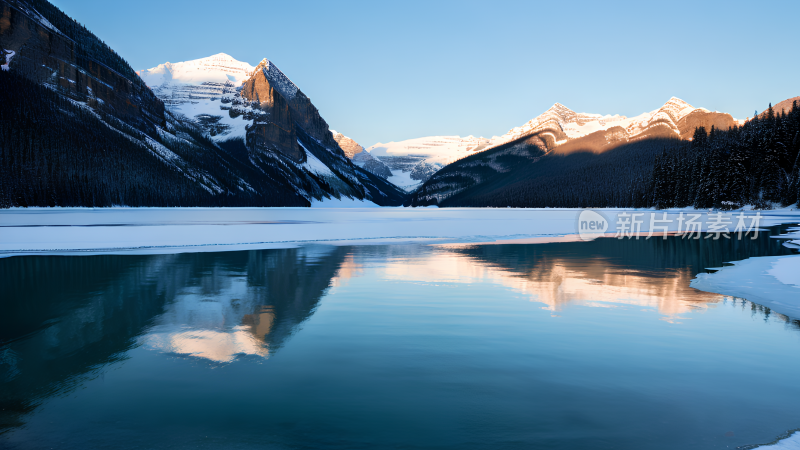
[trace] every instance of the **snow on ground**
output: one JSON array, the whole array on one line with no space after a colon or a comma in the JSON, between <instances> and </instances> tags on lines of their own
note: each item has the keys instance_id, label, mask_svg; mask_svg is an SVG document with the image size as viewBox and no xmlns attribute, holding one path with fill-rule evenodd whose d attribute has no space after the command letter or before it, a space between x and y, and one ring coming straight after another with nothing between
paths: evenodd
<instances>
[{"instance_id":1,"label":"snow on ground","mask_svg":"<svg viewBox=\"0 0 800 450\"><path fill-rule=\"evenodd\" d=\"M380 206L368 200L360 200L344 196L340 199L332 198L326 198L322 200L312 200L311 208L380 208Z\"/></svg>"},{"instance_id":2,"label":"snow on ground","mask_svg":"<svg viewBox=\"0 0 800 450\"><path fill-rule=\"evenodd\" d=\"M726 266L711 274L699 274L690 286L700 290L743 298L770 308L779 313L795 318L800 318L800 255L764 257L751 258L741 261L733 262L734 266ZM800 248L800 228L790 228L788 233L779 237L787 247ZM797 211L781 210L795 217ZM796 440L800 446L800 437ZM783 223L792 222L786 219Z\"/></svg>"},{"instance_id":3,"label":"snow on ground","mask_svg":"<svg viewBox=\"0 0 800 450\"><path fill-rule=\"evenodd\" d=\"M498 241L535 242L577 235L580 209L444 208L365 208L370 203L357 203L358 208L342 208L348 200L333 201L326 200L311 208L17 208L0 211L0 257L34 253L111 252L167 253L289 247L311 242L345 245L419 242L432 243L490 243ZM800 211L764 211L761 226L800 221ZM617 231L617 216L635 211L618 209L597 210L609 223L607 235ZM676 219L681 211L671 209L668 213L670 219ZM639 210L643 219L653 211ZM641 231L649 230L645 219ZM674 222L670 230L677 229Z\"/></svg>"},{"instance_id":4,"label":"snow on ground","mask_svg":"<svg viewBox=\"0 0 800 450\"><path fill-rule=\"evenodd\" d=\"M735 262L733 266L726 266L711 274L700 274L691 282L691 286L697 289L746 299L752 302L765 306L778 313L795 318L800 318L800 255L773 257L757 257Z\"/></svg>"},{"instance_id":5,"label":"snow on ground","mask_svg":"<svg viewBox=\"0 0 800 450\"><path fill-rule=\"evenodd\" d=\"M766 272L782 283L788 285L792 285L796 288L800 289L800 258L794 257L789 257L785 258L781 258L774 262L771 269ZM797 291L797 295L800 295L800 291Z\"/></svg>"},{"instance_id":6,"label":"snow on ground","mask_svg":"<svg viewBox=\"0 0 800 450\"><path fill-rule=\"evenodd\" d=\"M800 432L794 432L790 437L786 438L775 443L756 447L756 449L781 450L800 450Z\"/></svg>"},{"instance_id":7,"label":"snow on ground","mask_svg":"<svg viewBox=\"0 0 800 450\"><path fill-rule=\"evenodd\" d=\"M170 105L169 110L183 115L190 119L194 119L197 115L206 114L213 116L221 116L219 123L229 127L228 131L223 134L212 136L211 139L217 141L238 138L244 139L246 135L246 127L252 123L252 120L248 120L241 116L232 118L227 110L221 110L222 102L218 99L200 99L189 102L176 105Z\"/></svg>"},{"instance_id":8,"label":"snow on ground","mask_svg":"<svg viewBox=\"0 0 800 450\"><path fill-rule=\"evenodd\" d=\"M421 181L412 179L410 171L392 170L392 176L388 177L387 181L399 187L407 192L412 192L423 183Z\"/></svg>"},{"instance_id":9,"label":"snow on ground","mask_svg":"<svg viewBox=\"0 0 800 450\"><path fill-rule=\"evenodd\" d=\"M323 177L331 177L336 178L336 175L321 161L304 147L302 143L298 140L298 144L305 152L307 161L301 165L307 170Z\"/></svg>"}]
</instances>

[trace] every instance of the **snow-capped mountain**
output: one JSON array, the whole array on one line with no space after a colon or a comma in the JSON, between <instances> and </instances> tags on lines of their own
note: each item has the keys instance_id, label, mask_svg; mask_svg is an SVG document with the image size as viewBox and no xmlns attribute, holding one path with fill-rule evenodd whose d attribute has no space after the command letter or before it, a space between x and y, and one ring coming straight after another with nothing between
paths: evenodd
<instances>
[{"instance_id":1,"label":"snow-capped mountain","mask_svg":"<svg viewBox=\"0 0 800 450\"><path fill-rule=\"evenodd\" d=\"M431 136L429 137L415 138L397 142L377 143L366 149L374 156L424 156L427 161L439 163L445 165L469 155L472 152L480 151L491 144L491 140L481 137L469 136L465 137L455 136Z\"/></svg>"},{"instance_id":2,"label":"snow-capped mountain","mask_svg":"<svg viewBox=\"0 0 800 450\"><path fill-rule=\"evenodd\" d=\"M380 204L397 202L402 195L394 186L355 165L348 159L310 99L271 61L264 59L256 66L235 59L229 55L221 53L206 58L178 63L165 63L138 73L164 103L170 113L193 123L205 133L206 137L224 146L245 149L251 162L258 165L267 165L277 170L287 169L295 174L287 174L286 180L293 180L311 188L308 199L331 195L337 197L342 195L359 199L365 198Z\"/></svg>"},{"instance_id":3,"label":"snow-capped mountain","mask_svg":"<svg viewBox=\"0 0 800 450\"><path fill-rule=\"evenodd\" d=\"M724 128L743 123L734 119L729 114L710 111L704 108L697 108L678 98L672 97L661 108L629 118L621 115L606 115L583 113L577 113L557 102L545 112L519 127L512 128L508 133L498 137L493 137L490 144L483 149L486 150L526 138L535 137L535 143L549 150L570 143L564 151L578 150L599 151L617 144L646 137L678 137L689 140L697 126Z\"/></svg>"},{"instance_id":4,"label":"snow-capped mountain","mask_svg":"<svg viewBox=\"0 0 800 450\"><path fill-rule=\"evenodd\" d=\"M136 72L164 103L167 109L174 113L183 115L198 122L214 141L245 137L246 131L245 127L251 122L252 114L246 114L246 108L242 108L241 114L236 116L229 114L221 114L226 105L230 105L237 90L250 76L255 68L248 63L239 61L224 53L190 61L174 63L168 62L149 69Z\"/></svg>"}]
</instances>

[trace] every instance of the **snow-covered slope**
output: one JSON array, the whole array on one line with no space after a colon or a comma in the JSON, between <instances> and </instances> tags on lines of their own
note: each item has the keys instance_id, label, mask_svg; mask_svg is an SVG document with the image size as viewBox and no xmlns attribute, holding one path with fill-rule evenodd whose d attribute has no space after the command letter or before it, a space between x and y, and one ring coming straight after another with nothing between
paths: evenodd
<instances>
[{"instance_id":1,"label":"snow-covered slope","mask_svg":"<svg viewBox=\"0 0 800 450\"><path fill-rule=\"evenodd\" d=\"M233 138L244 138L246 134L245 126L250 123L251 119L247 114L229 114L230 104L237 88L252 75L254 67L247 63L239 61L224 53L190 61L172 63L168 62L149 69L138 71L139 75L171 112L183 115L190 119L199 120L199 124L204 127L214 141L225 140Z\"/></svg>"}]
</instances>

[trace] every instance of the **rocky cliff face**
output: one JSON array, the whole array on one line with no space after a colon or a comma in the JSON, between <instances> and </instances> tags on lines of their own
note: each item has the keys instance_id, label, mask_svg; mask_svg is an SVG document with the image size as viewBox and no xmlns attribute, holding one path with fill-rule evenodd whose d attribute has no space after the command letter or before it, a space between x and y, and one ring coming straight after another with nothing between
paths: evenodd
<instances>
[{"instance_id":1,"label":"rocky cliff face","mask_svg":"<svg viewBox=\"0 0 800 450\"><path fill-rule=\"evenodd\" d=\"M6 68L38 83L46 85L69 97L82 102L140 128L148 128L150 124L165 125L164 105L127 66L133 76L126 76L90 56L97 53L96 43L76 41L45 18L34 6L34 2L18 0L0 0L0 45L11 58L6 58ZM71 27L77 24L64 21Z\"/></svg>"},{"instance_id":2,"label":"rocky cliff face","mask_svg":"<svg viewBox=\"0 0 800 450\"><path fill-rule=\"evenodd\" d=\"M262 110L266 114L256 118L253 124L248 128L246 141L249 151L264 152L275 150L299 163L305 161L305 154L298 144L294 117L286 100L272 85L265 75L263 64L260 64L255 70L252 76L244 83L240 93L242 97L246 99Z\"/></svg>"},{"instance_id":3,"label":"rocky cliff face","mask_svg":"<svg viewBox=\"0 0 800 450\"><path fill-rule=\"evenodd\" d=\"M351 160L357 166L379 177L386 179L392 176L392 171L381 161L373 156L368 152L362 146L352 139L338 132L331 130L334 139L344 151L345 156Z\"/></svg>"},{"instance_id":4,"label":"rocky cliff face","mask_svg":"<svg viewBox=\"0 0 800 450\"><path fill-rule=\"evenodd\" d=\"M297 123L312 137L321 142L323 146L333 148L338 148L338 145L334 139L327 123L321 116L318 110L307 96L281 71L273 63L264 58L256 69L261 70L270 83L281 93L288 102L294 118Z\"/></svg>"},{"instance_id":5,"label":"rocky cliff face","mask_svg":"<svg viewBox=\"0 0 800 450\"><path fill-rule=\"evenodd\" d=\"M274 143L276 149L298 161L297 155L303 153L298 149L291 149L292 145L289 141L293 135L291 129L295 123L313 138L317 140L325 147L344 155L329 129L327 123L320 115L318 110L304 94L269 60L263 59L255 69L252 76L245 82L241 91L241 97L249 101L258 103L267 116L257 121L247 134L248 148L251 142L259 148L268 148L269 139L274 138L279 139Z\"/></svg>"},{"instance_id":6,"label":"rocky cliff face","mask_svg":"<svg viewBox=\"0 0 800 450\"><path fill-rule=\"evenodd\" d=\"M355 154L363 152L364 148L352 139L340 133L331 130L334 139L339 145L342 149L347 157L352 160Z\"/></svg>"}]
</instances>

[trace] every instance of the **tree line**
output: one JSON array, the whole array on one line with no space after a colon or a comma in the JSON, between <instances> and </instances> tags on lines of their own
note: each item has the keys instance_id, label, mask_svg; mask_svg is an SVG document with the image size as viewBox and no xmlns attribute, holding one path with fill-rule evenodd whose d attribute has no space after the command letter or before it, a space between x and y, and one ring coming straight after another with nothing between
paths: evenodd
<instances>
[{"instance_id":1,"label":"tree line","mask_svg":"<svg viewBox=\"0 0 800 450\"><path fill-rule=\"evenodd\" d=\"M741 126L734 126L727 130L696 128L692 141L665 148L655 161L649 187L649 205L658 208L685 207L735 209L747 204L762 209L797 204L800 193L800 108L795 100L790 111L775 112L771 105L765 113L758 115Z\"/></svg>"}]
</instances>

